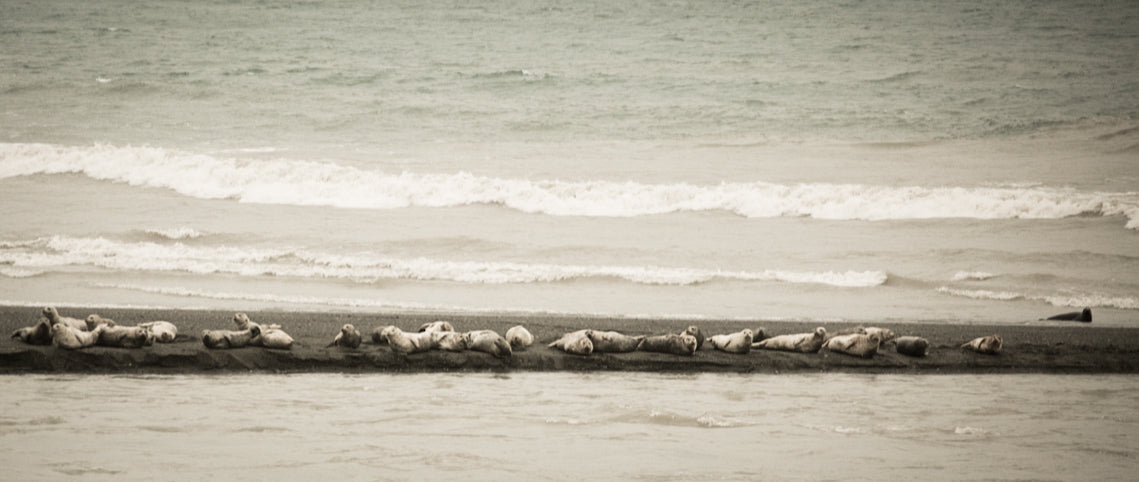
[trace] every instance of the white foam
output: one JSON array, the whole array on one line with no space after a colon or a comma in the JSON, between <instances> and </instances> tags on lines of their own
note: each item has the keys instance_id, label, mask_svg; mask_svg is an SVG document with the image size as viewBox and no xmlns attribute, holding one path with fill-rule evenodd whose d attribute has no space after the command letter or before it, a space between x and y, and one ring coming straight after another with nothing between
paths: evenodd
<instances>
[{"instance_id":1,"label":"white foam","mask_svg":"<svg viewBox=\"0 0 1139 482\"><path fill-rule=\"evenodd\" d=\"M383 279L406 279L430 281L449 281L478 284L539 283L588 278L609 278L650 285L689 285L721 280L821 284L839 287L864 288L882 285L888 280L887 274L881 271L809 272L770 270L755 272L645 266L604 266L442 260L423 258L398 259L367 253L343 255L288 248L271 249L233 246L190 246L183 243L123 242L101 238L53 236L29 242L11 243L11 248L0 249L0 262L22 269L34 268L39 270L64 266L86 265L121 271L179 271L200 274L234 274L244 276L278 276L344 279L367 283Z\"/></svg>"},{"instance_id":2,"label":"white foam","mask_svg":"<svg viewBox=\"0 0 1139 482\"><path fill-rule=\"evenodd\" d=\"M480 176L465 172L439 174L385 173L324 162L228 158L146 147L118 147L102 145L83 147L0 143L0 178L34 174L80 173L95 179L170 189L187 196L206 199L232 199L243 202L350 208L387 209L410 207L450 207L474 204L495 204L524 212L563 216L602 216L623 217L690 211L722 210L748 217L806 216L821 219L875 221L879 220L941 218L1008 219L1054 219L1080 215L1127 216L1127 228L1139 230L1139 192L1090 192L1034 186L1014 187L903 187L819 183L788 185L759 182L709 184L648 184L635 182L510 179Z\"/></svg>"},{"instance_id":3,"label":"white foam","mask_svg":"<svg viewBox=\"0 0 1139 482\"><path fill-rule=\"evenodd\" d=\"M970 272L962 271L955 274L952 279L954 281L981 281L991 279L998 276L992 273L977 271Z\"/></svg>"},{"instance_id":4,"label":"white foam","mask_svg":"<svg viewBox=\"0 0 1139 482\"><path fill-rule=\"evenodd\" d=\"M1097 307L1134 310L1139 309L1139 298L1114 296L1099 294L1072 294L1030 295L1016 292L981 290L971 290L955 289L943 286L936 289L938 293L981 300L1011 301L1024 300L1044 302L1057 307L1069 307L1074 308Z\"/></svg>"},{"instance_id":5,"label":"white foam","mask_svg":"<svg viewBox=\"0 0 1139 482\"><path fill-rule=\"evenodd\" d=\"M95 287L126 290L181 297L273 303L279 303L301 305L333 305L354 308L392 309L409 310L459 310L459 307L402 302L390 302L369 299L327 298L267 294L223 292L199 290L177 287L160 287L129 284L101 283L93 283Z\"/></svg>"},{"instance_id":6,"label":"white foam","mask_svg":"<svg viewBox=\"0 0 1139 482\"><path fill-rule=\"evenodd\" d=\"M1024 299L1025 295L1019 293L1009 292L1003 292L987 290L972 290L954 289L946 287L940 287L935 290L943 294L982 300L989 300L1008 301Z\"/></svg>"},{"instance_id":7,"label":"white foam","mask_svg":"<svg viewBox=\"0 0 1139 482\"><path fill-rule=\"evenodd\" d=\"M970 427L969 425L964 427L955 427L954 432L957 435L964 435L985 436L990 434L990 432L982 428Z\"/></svg>"},{"instance_id":8,"label":"white foam","mask_svg":"<svg viewBox=\"0 0 1139 482\"><path fill-rule=\"evenodd\" d=\"M1122 297L1092 294L1080 294L1078 295L1056 295L1039 297L1039 299L1057 307L1070 307L1074 308L1093 307L1102 307L1135 310L1139 310L1139 298L1131 297Z\"/></svg>"},{"instance_id":9,"label":"white foam","mask_svg":"<svg viewBox=\"0 0 1139 482\"><path fill-rule=\"evenodd\" d=\"M146 230L147 233L173 240L200 238L204 234L194 229L183 226L183 227L160 229L150 229Z\"/></svg>"},{"instance_id":10,"label":"white foam","mask_svg":"<svg viewBox=\"0 0 1139 482\"><path fill-rule=\"evenodd\" d=\"M41 270L34 270L24 269L7 266L0 266L0 276L3 276L11 278L28 278L38 276L45 273Z\"/></svg>"}]
</instances>

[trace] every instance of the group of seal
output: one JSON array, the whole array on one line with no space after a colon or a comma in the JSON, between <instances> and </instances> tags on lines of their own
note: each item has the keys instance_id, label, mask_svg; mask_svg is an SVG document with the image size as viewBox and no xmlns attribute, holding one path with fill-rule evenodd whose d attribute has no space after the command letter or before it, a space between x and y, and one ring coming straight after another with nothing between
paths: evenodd
<instances>
[{"instance_id":1,"label":"group of seal","mask_svg":"<svg viewBox=\"0 0 1139 482\"><path fill-rule=\"evenodd\" d=\"M870 359L883 347L893 344L897 353L915 358L928 355L931 344L927 339L917 336L896 336L892 329L857 326L829 334L823 326L811 332L766 336L765 329L744 329L738 332L713 335L706 339L713 349L734 354L747 354L754 350L772 350L812 354L822 350ZM567 333L547 346L570 354L586 356L595 353L625 353L638 350L688 356L694 355L701 347L705 338L699 327L691 326L679 333L647 336L631 336L612 331L585 329ZM996 354L1000 352L1001 339L999 335L991 335L966 343L960 347L984 354Z\"/></svg>"},{"instance_id":2,"label":"group of seal","mask_svg":"<svg viewBox=\"0 0 1139 482\"><path fill-rule=\"evenodd\" d=\"M290 349L294 343L294 339L277 324L261 325L250 320L246 313L236 313L232 319L237 330L203 330L202 337L203 345L211 349L225 349L240 348L251 346L285 350Z\"/></svg>"},{"instance_id":3,"label":"group of seal","mask_svg":"<svg viewBox=\"0 0 1139 482\"><path fill-rule=\"evenodd\" d=\"M873 357L881 348L893 344L897 353L913 357L926 357L931 347L930 341L918 336L897 336L890 329L858 326L829 334L823 326L811 332L767 336L764 329L748 329L706 337L697 326L690 326L678 333L630 336L613 330L584 329L566 333L546 346L571 354L587 356L593 353L625 353L642 351L691 356L703 347L705 340L715 350L736 354L747 354L754 350L774 350L801 353L817 353L822 350L867 358ZM55 307L42 308L42 317L36 324L15 330L10 338L34 345L50 345L71 350L95 346L138 348L158 343L172 343L177 337L177 326L167 321L152 321L125 327L94 313L83 319L61 316ZM406 332L395 326L377 327L371 334L372 343L388 345L395 353L408 354L437 350L457 352L469 350L484 352L500 358L512 356L514 351L525 350L535 342L533 335L521 325L509 328L504 336L487 329L457 332L450 322L441 320L422 324L416 332ZM252 322L246 313L235 313L233 320L236 330L202 330L202 344L208 348L223 349L255 346L288 350L295 342L278 324L262 325ZM983 354L995 355L1001 353L1003 341L999 333L973 339L961 345L961 349ZM353 324L345 324L327 347L357 349L365 339ZM1060 314L1046 319L1091 323L1091 309L1085 308L1080 312Z\"/></svg>"},{"instance_id":4,"label":"group of seal","mask_svg":"<svg viewBox=\"0 0 1139 482\"><path fill-rule=\"evenodd\" d=\"M512 356L515 350L524 350L533 343L533 336L526 328L520 325L509 328L505 337L492 330L482 329L458 333L450 322L441 320L422 324L416 332L406 332L398 327L392 325L375 328L370 335L374 344L386 344L393 352L404 355L426 352L432 350L459 352L470 350L487 353L498 358L507 358ZM357 341L354 346L343 343L346 330L356 330L352 325L345 325L329 347L336 346L355 349L361 344Z\"/></svg>"},{"instance_id":5,"label":"group of seal","mask_svg":"<svg viewBox=\"0 0 1139 482\"><path fill-rule=\"evenodd\" d=\"M33 345L52 345L59 348L72 350L94 346L101 346L125 348L139 348L152 345L156 342L163 343L173 342L177 335L177 328L172 323L161 321L143 323L136 326L120 326L113 320L92 313L84 320L60 315L57 309L49 306L42 309L42 317L35 325L18 329L13 332L11 338Z\"/></svg>"}]
</instances>

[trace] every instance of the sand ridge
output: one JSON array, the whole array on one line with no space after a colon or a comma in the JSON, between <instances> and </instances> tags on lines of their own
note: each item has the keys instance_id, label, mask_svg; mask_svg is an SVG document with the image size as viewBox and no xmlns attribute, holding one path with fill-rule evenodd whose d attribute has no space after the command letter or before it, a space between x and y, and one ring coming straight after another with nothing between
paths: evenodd
<instances>
[{"instance_id":1,"label":"sand ridge","mask_svg":"<svg viewBox=\"0 0 1139 482\"><path fill-rule=\"evenodd\" d=\"M181 373L254 371L277 372L401 372L526 370L777 373L795 372L920 373L1139 373L1139 329L1054 322L1019 324L963 324L781 321L751 322L720 320L670 320L561 316L332 313L266 311L247 313L256 323L281 325L297 342L289 351L254 347L211 351L200 340L202 329L232 329L232 311L60 308L61 313L76 317L96 313L127 325L166 319L179 327L176 342L133 349L94 347L74 351L25 344L14 338L0 344L0 373L55 372L98 373ZM587 328L618 331L631 335L678 333L690 325L698 325L707 336L763 327L768 336L812 331L821 324L830 332L859 325L888 327L900 336L917 335L930 340L930 356L917 358L901 355L887 344L873 358L865 359L823 351L814 355L753 349L749 354L728 354L706 346L692 357L644 352L576 356L545 346L567 332ZM434 351L408 355L393 353L389 347L373 343L368 336L374 328L391 325L413 332L424 322L448 319L458 331L489 329L502 333L514 325L524 325L536 338L531 348L501 359L483 353ZM0 307L0 326L8 333L38 321L41 308L5 306ZM1001 355L973 354L959 348L962 343L988 334L1001 334L1005 344ZM346 322L355 325L365 336L365 343L354 349L327 346Z\"/></svg>"}]
</instances>

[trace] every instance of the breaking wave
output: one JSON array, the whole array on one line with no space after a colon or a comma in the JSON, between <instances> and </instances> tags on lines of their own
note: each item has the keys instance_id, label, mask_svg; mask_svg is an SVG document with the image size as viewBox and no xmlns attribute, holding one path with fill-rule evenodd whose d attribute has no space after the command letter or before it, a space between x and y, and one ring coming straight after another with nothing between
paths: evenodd
<instances>
[{"instance_id":1,"label":"breaking wave","mask_svg":"<svg viewBox=\"0 0 1139 482\"><path fill-rule=\"evenodd\" d=\"M1093 307L1139 310L1139 298L1115 296L1099 294L1069 294L1031 295L1023 293L1003 291L956 289L942 286L936 289L937 293L980 300L1009 301L1027 300L1047 303L1053 306L1074 308Z\"/></svg>"},{"instance_id":2,"label":"breaking wave","mask_svg":"<svg viewBox=\"0 0 1139 482\"><path fill-rule=\"evenodd\" d=\"M609 278L650 285L691 285L717 280L806 283L855 288L879 286L887 282L888 274L880 271L819 272L768 270L754 272L648 266L564 265L556 264L442 260L423 258L398 259L370 253L336 254L289 248L259 248L224 246L192 246L181 243L123 242L104 238L52 236L0 245L0 263L22 270L44 270L66 266L92 266L119 271L159 271L250 276L276 276L343 279L366 283L390 279L457 282L475 284L531 283L554 282L588 278Z\"/></svg>"},{"instance_id":3,"label":"breaking wave","mask_svg":"<svg viewBox=\"0 0 1139 482\"><path fill-rule=\"evenodd\" d=\"M145 231L147 234L171 240L194 239L203 236L203 233L191 228L182 226L182 227L163 229L149 229Z\"/></svg>"},{"instance_id":4,"label":"breaking wave","mask_svg":"<svg viewBox=\"0 0 1139 482\"><path fill-rule=\"evenodd\" d=\"M101 145L86 147L0 143L0 179L21 175L79 173L95 179L139 186L171 189L183 195L205 199L232 199L241 202L348 208L391 209L410 207L450 207L474 204L494 204L524 212L560 216L598 216L625 217L689 211L723 210L751 218L790 216L840 220L874 220L945 218L1009 219L1052 219L1084 215L1127 217L1128 229L1139 229L1139 192L1090 192L1034 186L1008 187L904 187L818 183L787 185L762 182L728 182L712 185L683 183L649 184L636 182L536 180L489 177L464 172L440 174L386 173L325 162L229 158L149 147L120 147Z\"/></svg>"}]
</instances>

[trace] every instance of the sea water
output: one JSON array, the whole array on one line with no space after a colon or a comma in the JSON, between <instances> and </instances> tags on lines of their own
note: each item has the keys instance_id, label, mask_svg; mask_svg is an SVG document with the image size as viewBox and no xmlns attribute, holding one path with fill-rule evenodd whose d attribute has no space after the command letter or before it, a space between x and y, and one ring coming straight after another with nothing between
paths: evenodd
<instances>
[{"instance_id":1,"label":"sea water","mask_svg":"<svg viewBox=\"0 0 1139 482\"><path fill-rule=\"evenodd\" d=\"M1132 480L1139 469L1139 380L1132 376L974 375L669 375L621 373L438 374L406 375L189 375L167 376L48 375L0 377L0 445L6 480L43 480L81 476L85 480L315 480L849 480Z\"/></svg>"},{"instance_id":2,"label":"sea water","mask_svg":"<svg viewBox=\"0 0 1139 482\"><path fill-rule=\"evenodd\" d=\"M1097 325L1133 326L1139 300L1139 3L1055 1L476 2L428 1L8 1L0 2L0 303L27 306L32 318L44 304L85 314L99 307L546 313L693 318L1018 323L1090 306ZM547 374L465 375L22 376L0 378L4 478L225 479L704 479L1129 479L1136 473L1136 379L1128 376L966 376Z\"/></svg>"},{"instance_id":3,"label":"sea water","mask_svg":"<svg viewBox=\"0 0 1139 482\"><path fill-rule=\"evenodd\" d=\"M588 313L612 316L954 322L1023 322L1091 306L1097 324L1130 325L1139 307L1139 8L1134 2L638 2L323 2L7 1L0 5L0 303L26 305L318 310Z\"/></svg>"}]
</instances>

